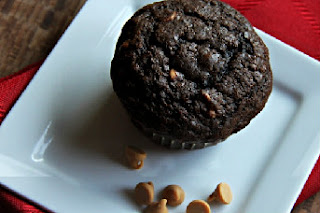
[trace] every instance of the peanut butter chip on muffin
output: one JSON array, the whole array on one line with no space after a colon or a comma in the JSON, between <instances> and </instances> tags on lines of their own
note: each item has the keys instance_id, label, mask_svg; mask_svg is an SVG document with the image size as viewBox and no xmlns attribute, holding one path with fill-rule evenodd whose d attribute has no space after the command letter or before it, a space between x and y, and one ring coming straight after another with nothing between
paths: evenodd
<instances>
[{"instance_id":1,"label":"peanut butter chip on muffin","mask_svg":"<svg viewBox=\"0 0 320 213\"><path fill-rule=\"evenodd\" d=\"M170 73L170 78L173 80L177 78L177 74L175 70L173 69L171 69L169 75Z\"/></svg>"},{"instance_id":2,"label":"peanut butter chip on muffin","mask_svg":"<svg viewBox=\"0 0 320 213\"><path fill-rule=\"evenodd\" d=\"M209 114L211 118L215 118L216 116L216 112L214 110L210 110L209 113Z\"/></svg>"},{"instance_id":3,"label":"peanut butter chip on muffin","mask_svg":"<svg viewBox=\"0 0 320 213\"><path fill-rule=\"evenodd\" d=\"M175 10L171 15L166 18L165 17L165 21L172 21L177 17L177 13Z\"/></svg>"}]
</instances>

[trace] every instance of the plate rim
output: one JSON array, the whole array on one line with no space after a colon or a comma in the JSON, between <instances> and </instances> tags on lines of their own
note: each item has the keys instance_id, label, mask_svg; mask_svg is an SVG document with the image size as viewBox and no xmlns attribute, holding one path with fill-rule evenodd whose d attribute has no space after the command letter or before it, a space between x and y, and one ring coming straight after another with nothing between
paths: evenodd
<instances>
[{"instance_id":1,"label":"plate rim","mask_svg":"<svg viewBox=\"0 0 320 213\"><path fill-rule=\"evenodd\" d=\"M50 55L55 54L55 50L57 46L59 46L61 40L65 38L65 35L69 33L70 29L73 25L78 19L78 17L82 15L83 10L93 1L87 1L83 6L72 22L69 26L68 28L60 38L59 40L51 52L37 72L21 95L20 95L18 99L5 118L2 122L0 126L0 131L5 124L6 126L7 119L10 119L17 104L22 104L21 101L20 97L23 97L25 93L29 90L31 86L38 78L38 74L44 72L43 69L44 70L48 60L50 61ZM263 36L269 37L274 41L288 48L300 57L303 57L306 61L307 59L310 63L314 63L315 65L320 67L320 62L304 53L291 46L272 36L262 31L263 30L256 29L259 33L264 34L266 34ZM307 171L308 171L304 176L304 181L301 181L301 183L299 187L298 186L296 191L300 192L302 188L317 160L320 153L320 149L319 148L318 152L314 152L313 155L312 163L309 164ZM18 192L11 187L5 184L1 181L2 186L3 185L12 191L17 193L24 197L26 197L29 201L29 198ZM296 193L295 199L291 202L289 211L290 211L295 202L297 197L298 197L299 193ZM31 199L31 202L35 202L38 206L42 207L42 204ZM320 131L319 129L317 137L316 135L316 140L319 140L320 136ZM308 99L312 98L313 97L308 97ZM316 71L314 72L320 72L318 71L314 70ZM45 205L44 208L46 208Z\"/></svg>"}]
</instances>

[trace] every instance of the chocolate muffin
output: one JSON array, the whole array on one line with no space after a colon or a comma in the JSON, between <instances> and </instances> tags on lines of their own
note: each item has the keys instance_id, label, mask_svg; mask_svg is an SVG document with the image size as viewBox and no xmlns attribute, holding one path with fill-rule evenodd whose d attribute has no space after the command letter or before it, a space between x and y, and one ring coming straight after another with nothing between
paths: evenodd
<instances>
[{"instance_id":1,"label":"chocolate muffin","mask_svg":"<svg viewBox=\"0 0 320 213\"><path fill-rule=\"evenodd\" d=\"M268 49L246 18L228 4L215 0L168 0L148 5L137 11L125 24L116 46L115 54L111 66L111 77L113 81L113 88L123 105L127 110L134 124L147 135L163 145L173 148L184 148L188 149L201 148L218 143L247 126L251 120L264 108L272 89L272 72L270 67Z\"/></svg>"}]
</instances>

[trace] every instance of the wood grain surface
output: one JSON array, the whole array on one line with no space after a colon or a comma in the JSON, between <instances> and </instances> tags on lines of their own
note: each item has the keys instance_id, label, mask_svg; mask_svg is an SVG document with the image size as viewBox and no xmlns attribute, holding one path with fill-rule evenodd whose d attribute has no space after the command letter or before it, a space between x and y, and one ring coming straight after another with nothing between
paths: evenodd
<instances>
[{"instance_id":1,"label":"wood grain surface","mask_svg":"<svg viewBox=\"0 0 320 213\"><path fill-rule=\"evenodd\" d=\"M58 40L84 3L86 0L0 0L0 77L3 77L13 73L30 64L46 58Z\"/></svg>"},{"instance_id":2,"label":"wood grain surface","mask_svg":"<svg viewBox=\"0 0 320 213\"><path fill-rule=\"evenodd\" d=\"M58 40L85 2L87 0L0 0L0 78L14 73L18 71L22 68L30 64L46 58ZM320 191L317 194L311 197L301 204L293 209L291 213L320 213Z\"/></svg>"}]
</instances>

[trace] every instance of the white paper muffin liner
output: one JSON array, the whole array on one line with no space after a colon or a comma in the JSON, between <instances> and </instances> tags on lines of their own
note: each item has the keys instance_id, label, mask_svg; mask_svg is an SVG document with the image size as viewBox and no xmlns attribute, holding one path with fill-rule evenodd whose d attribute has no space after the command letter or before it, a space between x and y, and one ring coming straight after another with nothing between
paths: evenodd
<instances>
[{"instance_id":1,"label":"white paper muffin liner","mask_svg":"<svg viewBox=\"0 0 320 213\"><path fill-rule=\"evenodd\" d=\"M170 149L185 149L189 150L200 149L215 145L222 141L223 140L211 142L205 141L195 141L197 142L189 141L182 141L173 139L169 136L167 136L154 132L154 130L149 128L146 128L144 125L137 121L133 119L131 119L134 125L155 143Z\"/></svg>"},{"instance_id":2,"label":"white paper muffin liner","mask_svg":"<svg viewBox=\"0 0 320 213\"><path fill-rule=\"evenodd\" d=\"M159 134L152 132L152 140L156 143L171 149L189 149L187 150L200 149L205 148L209 146L215 145L218 143L216 142L193 142L189 141L187 142L183 142L172 139L169 138Z\"/></svg>"}]
</instances>

